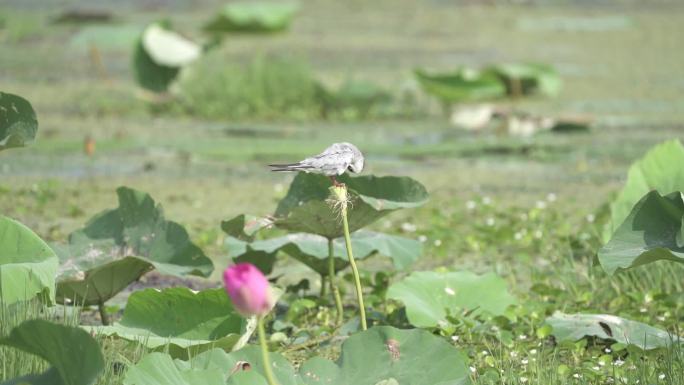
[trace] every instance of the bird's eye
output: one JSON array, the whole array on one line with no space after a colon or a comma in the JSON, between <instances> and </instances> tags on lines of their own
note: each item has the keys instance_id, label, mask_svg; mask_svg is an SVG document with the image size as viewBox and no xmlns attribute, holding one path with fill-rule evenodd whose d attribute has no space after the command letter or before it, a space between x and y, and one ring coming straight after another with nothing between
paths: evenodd
<instances>
[{"instance_id":1,"label":"bird's eye","mask_svg":"<svg viewBox=\"0 0 684 385\"><path fill-rule=\"evenodd\" d=\"M351 165L349 166L348 166L347 170L351 172L355 172L354 171Z\"/></svg>"}]
</instances>

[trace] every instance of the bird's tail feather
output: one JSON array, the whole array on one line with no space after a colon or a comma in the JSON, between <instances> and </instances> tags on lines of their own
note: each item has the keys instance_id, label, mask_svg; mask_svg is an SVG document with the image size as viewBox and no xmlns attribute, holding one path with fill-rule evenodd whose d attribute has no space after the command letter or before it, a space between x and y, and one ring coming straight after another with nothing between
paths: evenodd
<instances>
[{"instance_id":1,"label":"bird's tail feather","mask_svg":"<svg viewBox=\"0 0 684 385\"><path fill-rule=\"evenodd\" d=\"M272 171L297 171L306 170L311 168L311 166L301 165L303 164L297 163L293 163L291 164L269 164L268 166L272 168L271 172Z\"/></svg>"}]
</instances>

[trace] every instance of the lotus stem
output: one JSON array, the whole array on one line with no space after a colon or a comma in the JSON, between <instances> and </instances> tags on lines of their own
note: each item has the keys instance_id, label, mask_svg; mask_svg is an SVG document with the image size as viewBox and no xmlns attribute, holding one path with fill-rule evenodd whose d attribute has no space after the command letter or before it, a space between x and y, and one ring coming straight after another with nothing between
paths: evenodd
<instances>
[{"instance_id":1,"label":"lotus stem","mask_svg":"<svg viewBox=\"0 0 684 385\"><path fill-rule=\"evenodd\" d=\"M99 302L101 303L98 303L98 308L101 319L101 321L102 325L106 326L110 325L110 319L105 306L103 302Z\"/></svg>"},{"instance_id":2,"label":"lotus stem","mask_svg":"<svg viewBox=\"0 0 684 385\"><path fill-rule=\"evenodd\" d=\"M335 281L336 274L335 273L334 248L334 244L332 239L328 239L328 279L330 287L331 295L332 293L335 302L337 314L336 321L336 325L341 325L343 318L343 307L339 291Z\"/></svg>"},{"instance_id":3,"label":"lotus stem","mask_svg":"<svg viewBox=\"0 0 684 385\"><path fill-rule=\"evenodd\" d=\"M348 222L347 207L349 202L346 185L343 184L338 186L334 186L332 189L337 199L337 206L342 217L344 234L347 253L353 276L356 290L360 321L362 330L367 330L365 311L362 288L358 271L353 254Z\"/></svg>"},{"instance_id":4,"label":"lotus stem","mask_svg":"<svg viewBox=\"0 0 684 385\"><path fill-rule=\"evenodd\" d=\"M319 293L319 297L324 297L327 293L326 288L327 290L326 276L322 274L320 275L321 281L321 285Z\"/></svg>"},{"instance_id":5,"label":"lotus stem","mask_svg":"<svg viewBox=\"0 0 684 385\"><path fill-rule=\"evenodd\" d=\"M262 353L262 359L264 368L264 372L268 385L278 385L274 378L272 370L271 362L269 356L269 352L266 340L263 316L259 316L257 323L258 335L261 347Z\"/></svg>"}]
</instances>

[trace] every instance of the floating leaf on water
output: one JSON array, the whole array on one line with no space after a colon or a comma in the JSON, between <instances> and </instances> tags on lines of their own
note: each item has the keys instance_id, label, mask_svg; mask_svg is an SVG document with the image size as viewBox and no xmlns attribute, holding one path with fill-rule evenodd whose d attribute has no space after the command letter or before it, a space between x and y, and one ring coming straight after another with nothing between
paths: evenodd
<instances>
[{"instance_id":1,"label":"floating leaf on water","mask_svg":"<svg viewBox=\"0 0 684 385\"><path fill-rule=\"evenodd\" d=\"M506 88L495 74L466 68L462 68L450 73L446 73L430 74L423 70L416 70L414 73L423 90L427 93L439 99L444 103L453 103L468 102L497 99L504 96L506 92Z\"/></svg>"},{"instance_id":2,"label":"floating leaf on water","mask_svg":"<svg viewBox=\"0 0 684 385\"><path fill-rule=\"evenodd\" d=\"M391 285L387 292L387 298L398 300L404 303L408 319L411 324L418 327L436 327L447 321L447 316L465 312L471 315L485 313L492 315L502 315L509 306L516 303L515 299L508 291L505 280L492 273L478 275L467 271L442 273L426 271L412 273L402 280Z\"/></svg>"},{"instance_id":3,"label":"floating leaf on water","mask_svg":"<svg viewBox=\"0 0 684 385\"><path fill-rule=\"evenodd\" d=\"M48 303L52 303L55 298L55 276L57 272L59 262L57 257L50 247L32 231L17 221L0 215L0 303L5 306L18 302L28 300L38 296Z\"/></svg>"},{"instance_id":4,"label":"floating leaf on water","mask_svg":"<svg viewBox=\"0 0 684 385\"><path fill-rule=\"evenodd\" d=\"M17 147L22 147L31 143L34 139L38 129L38 123L34 109L26 99L14 94L0 92L0 151L10 148Z\"/></svg>"},{"instance_id":5,"label":"floating leaf on water","mask_svg":"<svg viewBox=\"0 0 684 385\"><path fill-rule=\"evenodd\" d=\"M552 333L558 341L576 341L589 336L593 336L603 339L614 340L621 343L633 345L645 350L660 348L669 346L673 341L677 342L677 337L670 334L664 330L641 323L612 315L600 314L566 314L557 312L545 320L553 329Z\"/></svg>"},{"instance_id":6,"label":"floating leaf on water","mask_svg":"<svg viewBox=\"0 0 684 385\"><path fill-rule=\"evenodd\" d=\"M204 27L205 30L214 33L239 32L276 32L286 29L299 8L298 3L281 1L279 2L267 2L261 1L246 2L233 2L226 4L217 16Z\"/></svg>"}]
</instances>

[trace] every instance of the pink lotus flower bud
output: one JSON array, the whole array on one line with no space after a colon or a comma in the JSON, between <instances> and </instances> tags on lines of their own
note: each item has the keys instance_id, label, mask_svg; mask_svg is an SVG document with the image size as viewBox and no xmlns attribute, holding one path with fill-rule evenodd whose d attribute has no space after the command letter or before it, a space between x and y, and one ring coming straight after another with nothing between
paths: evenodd
<instances>
[{"instance_id":1,"label":"pink lotus flower bud","mask_svg":"<svg viewBox=\"0 0 684 385\"><path fill-rule=\"evenodd\" d=\"M225 288L233 303L238 312L244 316L263 315L269 312L273 306L273 302L268 282L265 276L253 265L249 263L240 263L229 267L225 270L223 275Z\"/></svg>"}]
</instances>

